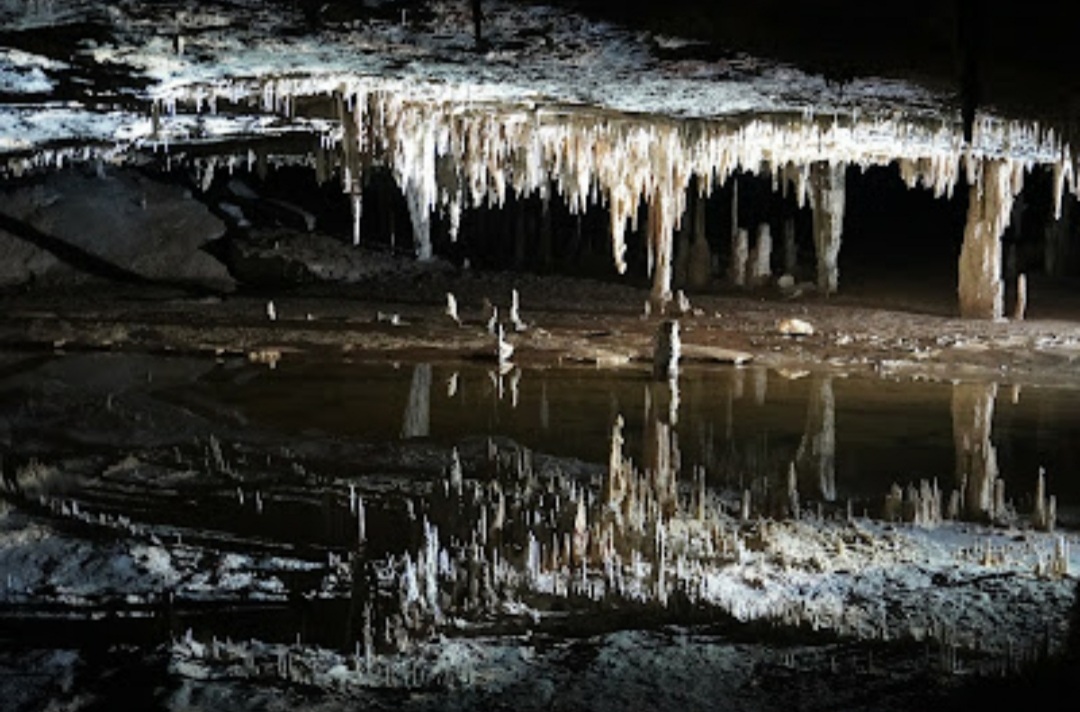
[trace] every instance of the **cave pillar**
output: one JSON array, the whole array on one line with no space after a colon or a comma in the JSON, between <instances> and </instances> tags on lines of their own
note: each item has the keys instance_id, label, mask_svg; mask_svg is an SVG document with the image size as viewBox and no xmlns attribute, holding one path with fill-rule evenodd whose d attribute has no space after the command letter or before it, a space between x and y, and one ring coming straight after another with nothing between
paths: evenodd
<instances>
[{"instance_id":1,"label":"cave pillar","mask_svg":"<svg viewBox=\"0 0 1080 712\"><path fill-rule=\"evenodd\" d=\"M812 208L813 212L813 231L817 262L817 287L824 294L836 293L838 286L838 258L841 242L846 196L845 175L846 163L838 163L816 162L811 167Z\"/></svg>"},{"instance_id":2,"label":"cave pillar","mask_svg":"<svg viewBox=\"0 0 1080 712\"><path fill-rule=\"evenodd\" d=\"M661 191L657 191L648 207L648 239L654 256L653 275L653 284L650 296L651 304L660 314L672 300L672 271L673 244L672 223L669 214L673 207Z\"/></svg>"},{"instance_id":3,"label":"cave pillar","mask_svg":"<svg viewBox=\"0 0 1080 712\"><path fill-rule=\"evenodd\" d=\"M956 475L957 489L961 493L964 515L971 518L984 519L994 516L994 488L998 473L995 447L990 440L994 407L997 389L997 383L960 382L953 385L951 407L954 443L956 456Z\"/></svg>"},{"instance_id":4,"label":"cave pillar","mask_svg":"<svg viewBox=\"0 0 1080 712\"><path fill-rule=\"evenodd\" d=\"M1002 249L1001 235L1008 223L1014 196L1017 192L1009 165L1001 160L984 161L982 178L970 187L967 219L958 267L958 290L960 316L967 318L1000 319L1003 315Z\"/></svg>"}]
</instances>

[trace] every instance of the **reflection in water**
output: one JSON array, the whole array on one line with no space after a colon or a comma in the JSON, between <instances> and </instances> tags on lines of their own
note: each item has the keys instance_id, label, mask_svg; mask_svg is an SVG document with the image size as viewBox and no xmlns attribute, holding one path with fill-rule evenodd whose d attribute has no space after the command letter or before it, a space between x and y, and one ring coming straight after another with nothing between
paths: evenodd
<instances>
[{"instance_id":1,"label":"reflection in water","mask_svg":"<svg viewBox=\"0 0 1080 712\"><path fill-rule=\"evenodd\" d=\"M913 451L929 432L946 434L934 447L933 472L949 472L957 453L988 452L994 389L981 385L918 384L820 375L802 379L772 378L761 406L750 394L733 404L732 440L714 439L737 378L754 369L684 369L678 379L654 381L648 368L614 373L581 369L515 370L523 408L488 386L488 369L461 363L398 369L351 364L336 375L324 363L306 373L288 361L245 379L246 364L217 372L202 396L185 383L184 395L234 403L225 413L248 415L240 429L221 422L220 435L175 447L171 439L85 478L66 486L21 467L13 490L40 493L55 515L118 533L175 570L176 598L206 596L208 576L256 577L235 596L256 594L300 610L301 644L292 643L297 630L258 629L276 644L225 643L178 639L173 657L227 670L349 688L471 684L470 654L496 637L532 632L562 640L564 630L624 630L628 614L636 622L756 621L810 641L818 630L864 640L916 642L943 652L954 672L957 650L1008 668L1029 653L1061 645L1076 566L1064 536L1038 533L1060 512L1043 478L1032 506L1006 527L952 526L942 514L941 495L932 479L892 490L870 474L887 454ZM266 396L278 383L293 415L302 396L358 404L352 410L303 401L304 420L269 429L256 418L273 415L275 399L243 401L236 392ZM335 409L350 435L321 436L316 417ZM887 477L922 477L894 454ZM430 386L458 372L459 387L451 398ZM845 452L861 449L868 455L841 478ZM867 492L858 509L826 505L859 493ZM549 432L530 402L550 400ZM378 418L384 430L355 432L363 417ZM17 601L24 588L8 585L0 594ZM264 562L246 549L271 550ZM600 452L581 450L572 433ZM1026 402L1050 398L1034 388ZM251 635L227 629L234 641ZM958 437L947 438L951 416Z\"/></svg>"},{"instance_id":2,"label":"reflection in water","mask_svg":"<svg viewBox=\"0 0 1080 712\"><path fill-rule=\"evenodd\" d=\"M402 430L402 438L428 437L430 433L430 397L432 381L432 368L430 364L419 364L414 367L409 395Z\"/></svg>"},{"instance_id":3,"label":"reflection in water","mask_svg":"<svg viewBox=\"0 0 1080 712\"><path fill-rule=\"evenodd\" d=\"M997 388L997 383L960 382L953 384L951 409L953 422L953 432L956 454L956 476L957 486L962 498L962 515L976 519L992 519L1001 513L1001 503L995 496L995 488L1004 487L998 484L998 467L996 450L990 439Z\"/></svg>"},{"instance_id":4,"label":"reflection in water","mask_svg":"<svg viewBox=\"0 0 1080 712\"><path fill-rule=\"evenodd\" d=\"M813 487L819 496L827 502L836 501L835 460L836 452L835 405L831 377L826 375L813 376L807 410L805 431L799 445L795 460L795 468L802 480Z\"/></svg>"}]
</instances>

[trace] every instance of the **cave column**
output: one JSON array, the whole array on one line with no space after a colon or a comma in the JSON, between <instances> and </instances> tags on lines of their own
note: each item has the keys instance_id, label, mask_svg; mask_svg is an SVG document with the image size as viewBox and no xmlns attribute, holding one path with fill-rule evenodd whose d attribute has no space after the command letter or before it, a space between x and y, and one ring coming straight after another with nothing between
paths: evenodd
<instances>
[{"instance_id":1,"label":"cave column","mask_svg":"<svg viewBox=\"0 0 1080 712\"><path fill-rule=\"evenodd\" d=\"M841 242L846 196L845 179L846 163L838 163L816 162L811 167L811 184L813 199L813 231L817 262L817 287L824 294L836 293L838 286L838 258Z\"/></svg>"},{"instance_id":2,"label":"cave column","mask_svg":"<svg viewBox=\"0 0 1080 712\"><path fill-rule=\"evenodd\" d=\"M1000 319L1003 315L1002 249L1001 235L1007 225L1016 193L1012 172L1006 162L998 160L984 161L982 178L970 187L967 219L958 267L958 290L960 316L967 318Z\"/></svg>"},{"instance_id":3,"label":"cave column","mask_svg":"<svg viewBox=\"0 0 1080 712\"><path fill-rule=\"evenodd\" d=\"M668 217L672 207L662 191L657 191L648 207L648 237L654 257L653 274L653 283L650 300L654 308L661 314L672 299L672 266L673 249L672 220Z\"/></svg>"}]
</instances>

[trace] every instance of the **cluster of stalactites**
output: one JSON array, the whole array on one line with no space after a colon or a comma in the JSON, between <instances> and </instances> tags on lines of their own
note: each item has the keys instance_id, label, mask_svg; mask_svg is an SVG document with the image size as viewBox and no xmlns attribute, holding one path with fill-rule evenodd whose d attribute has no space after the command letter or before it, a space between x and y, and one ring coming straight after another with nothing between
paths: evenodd
<instances>
[{"instance_id":1,"label":"cluster of stalactites","mask_svg":"<svg viewBox=\"0 0 1080 712\"><path fill-rule=\"evenodd\" d=\"M635 228L642 202L654 208L648 244L652 249L665 249L685 210L687 190L693 180L704 197L738 170L771 176L775 187L786 192L790 186L800 207L806 205L813 190L809 167L821 162L866 167L898 164L905 183L931 188L938 197L951 195L963 169L970 184L980 184L985 160L1008 160L1020 174L1038 163L1054 167L1056 213L1066 187L1077 193L1071 154L1052 133L1033 125L979 116L970 147L952 122L914 121L895 116L763 117L746 120L677 120L583 108L554 110L522 102L472 100L468 88L402 84L361 77L309 80L284 79L176 89L158 101L171 112L178 99L211 108L219 96L235 103L243 97L261 109L289 115L300 111L303 98L323 93L337 102L341 127L328 133L320 152L337 145L344 191L357 196L360 175L375 164L389 169L405 194L418 236L418 252L429 249L430 212L438 209L449 217L454 238L463 207L503 206L510 190L519 196L557 192L575 214L601 203L608 208L614 261L619 272L625 271L625 230Z\"/></svg>"}]
</instances>

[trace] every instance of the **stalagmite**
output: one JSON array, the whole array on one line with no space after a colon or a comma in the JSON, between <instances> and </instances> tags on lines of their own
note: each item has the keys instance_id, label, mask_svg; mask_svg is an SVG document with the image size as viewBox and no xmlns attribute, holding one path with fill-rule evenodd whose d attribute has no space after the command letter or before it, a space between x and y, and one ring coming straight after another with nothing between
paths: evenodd
<instances>
[{"instance_id":1,"label":"stalagmite","mask_svg":"<svg viewBox=\"0 0 1080 712\"><path fill-rule=\"evenodd\" d=\"M447 291L446 296L447 304L446 302L445 313L450 319L454 321L456 325L461 326L461 320L458 312L457 301L453 293Z\"/></svg>"},{"instance_id":2,"label":"stalagmite","mask_svg":"<svg viewBox=\"0 0 1080 712\"><path fill-rule=\"evenodd\" d=\"M362 195L358 192L351 195L351 208L353 224L352 231L353 245L357 247L360 243L362 207Z\"/></svg>"},{"instance_id":3,"label":"stalagmite","mask_svg":"<svg viewBox=\"0 0 1080 712\"><path fill-rule=\"evenodd\" d=\"M996 449L990 440L997 383L959 382L953 385L951 406L956 463L957 484L962 494L963 515L979 519L993 517L993 494L994 482L998 476Z\"/></svg>"},{"instance_id":4,"label":"stalagmite","mask_svg":"<svg viewBox=\"0 0 1080 712\"><path fill-rule=\"evenodd\" d=\"M845 175L846 163L816 162L811 167L811 177L814 239L817 263L817 287L824 294L836 293L838 286L838 257L841 243L845 206Z\"/></svg>"},{"instance_id":5,"label":"stalagmite","mask_svg":"<svg viewBox=\"0 0 1080 712\"><path fill-rule=\"evenodd\" d=\"M749 283L754 286L759 286L769 283L772 274L771 267L772 241L769 224L763 223L758 226L757 240L750 258L750 268Z\"/></svg>"},{"instance_id":6,"label":"stalagmite","mask_svg":"<svg viewBox=\"0 0 1080 712\"><path fill-rule=\"evenodd\" d=\"M1040 467L1035 491L1032 524L1038 530L1052 532L1056 525L1056 499L1052 496L1048 497L1046 493L1045 472L1044 468Z\"/></svg>"},{"instance_id":7,"label":"stalagmite","mask_svg":"<svg viewBox=\"0 0 1080 712\"><path fill-rule=\"evenodd\" d=\"M732 247L730 274L731 281L733 285L741 287L746 285L747 281L747 270L749 258L749 238L748 231L744 229L737 229L733 238Z\"/></svg>"},{"instance_id":8,"label":"stalagmite","mask_svg":"<svg viewBox=\"0 0 1080 712\"><path fill-rule=\"evenodd\" d=\"M497 362L500 368L507 366L510 362L514 352L514 346L509 342L505 338L503 325L500 322L497 326L496 351L495 353Z\"/></svg>"},{"instance_id":9,"label":"stalagmite","mask_svg":"<svg viewBox=\"0 0 1080 712\"><path fill-rule=\"evenodd\" d=\"M811 386L807 410L805 430L796 455L796 465L801 479L810 482L824 500L832 502L836 498L835 463L836 435L835 430L835 404L831 376L815 376Z\"/></svg>"},{"instance_id":10,"label":"stalagmite","mask_svg":"<svg viewBox=\"0 0 1080 712\"><path fill-rule=\"evenodd\" d=\"M958 287L960 315L967 318L1000 319L1003 315L1002 252L1001 237L1010 217L1013 199L1019 189L1016 185L1018 172L1023 168L1005 160L994 159L981 162L982 177L969 189L969 204L963 242L958 267Z\"/></svg>"},{"instance_id":11,"label":"stalagmite","mask_svg":"<svg viewBox=\"0 0 1080 712\"><path fill-rule=\"evenodd\" d=\"M511 304L509 317L514 330L520 332L527 329L527 325L521 320L520 313L519 294L517 289L512 289L511 296Z\"/></svg>"}]
</instances>

